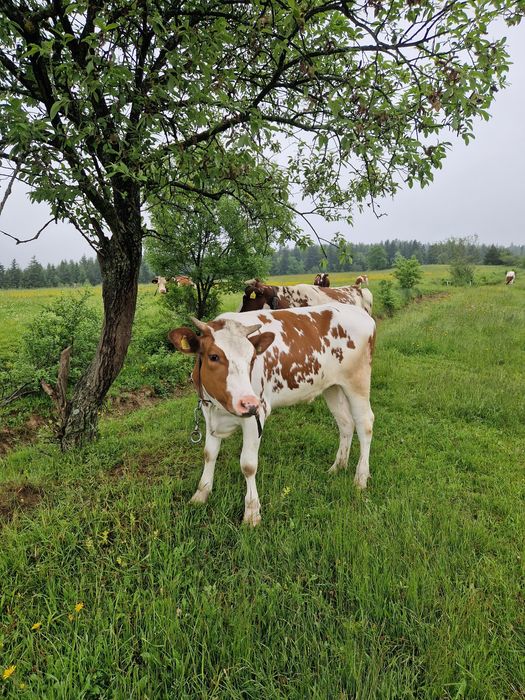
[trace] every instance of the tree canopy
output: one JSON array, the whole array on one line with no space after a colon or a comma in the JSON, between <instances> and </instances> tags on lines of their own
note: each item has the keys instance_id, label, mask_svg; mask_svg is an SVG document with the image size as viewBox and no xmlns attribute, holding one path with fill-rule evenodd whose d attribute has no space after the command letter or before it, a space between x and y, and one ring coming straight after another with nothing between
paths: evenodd
<instances>
[{"instance_id":1,"label":"tree canopy","mask_svg":"<svg viewBox=\"0 0 525 700\"><path fill-rule=\"evenodd\" d=\"M252 219L235 199L226 197L217 202L209 202L195 206L189 215L183 213L165 201L156 208L153 218L155 236L148 239L146 256L151 267L166 277L182 273L189 275L195 284L195 306L194 313L199 319L209 315L208 300L216 284L220 281L221 291L239 291L244 287L246 279L265 275L268 270L272 243L285 240L293 236L294 228L290 211L284 207L274 206L270 218L269 211L265 206L266 218L262 215Z\"/></svg>"},{"instance_id":2,"label":"tree canopy","mask_svg":"<svg viewBox=\"0 0 525 700\"><path fill-rule=\"evenodd\" d=\"M72 221L99 249L109 232L119 228L122 199L138 197L137 205L148 195L169 188L183 209L189 199L233 194L248 207L261 189L270 189L275 200L286 201L286 190L295 188L325 215L395 189L398 178L428 182L446 153L438 134L445 126L470 139L474 116L485 117L495 92L503 85L507 62L503 39L490 38L489 23L500 16L517 23L525 3L511 0L432 2L425 0L370 0L360 3L288 0L179 2L136 0L132 2L81 0L72 4L61 0L0 0L0 101L3 116L0 137L0 148L6 167L19 167L17 176L31 186L33 199L49 202L54 216ZM286 156L279 167L269 164L270 153L281 151L286 143Z\"/></svg>"}]
</instances>

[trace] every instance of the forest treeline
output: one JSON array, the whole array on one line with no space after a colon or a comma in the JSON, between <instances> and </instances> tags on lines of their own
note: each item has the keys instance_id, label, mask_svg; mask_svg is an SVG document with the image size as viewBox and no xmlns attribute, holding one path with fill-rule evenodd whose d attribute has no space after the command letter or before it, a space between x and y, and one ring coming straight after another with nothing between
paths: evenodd
<instances>
[{"instance_id":1,"label":"forest treeline","mask_svg":"<svg viewBox=\"0 0 525 700\"><path fill-rule=\"evenodd\" d=\"M496 247L495 245L482 245L469 239L452 239L439 243L422 243L416 240L409 241L394 239L375 244L356 243L351 245L351 261L340 260L338 249L330 245L321 246L314 245L302 250L298 248L282 248L274 253L271 259L270 273L274 275L312 273L319 271L323 260L326 260L326 269L330 272L364 271L386 269L392 267L398 254L406 258L415 256L421 264L451 264L460 259L471 264L522 266L525 260L525 246Z\"/></svg>"},{"instance_id":2,"label":"forest treeline","mask_svg":"<svg viewBox=\"0 0 525 700\"><path fill-rule=\"evenodd\" d=\"M282 248L273 252L268 259L267 269L271 275L281 275L319 272L325 259L325 269L330 272L379 270L392 267L398 253L407 258L415 256L421 264L451 264L460 257L472 264L506 265L510 267L520 267L525 265L525 245L519 246L498 247L494 245L482 245L463 239L452 239L439 243L422 243L416 240L408 241L394 239L375 244L356 243L351 245L351 259L340 261L338 249L331 245L312 245L306 248ZM0 288L28 288L97 285L101 282L99 265L96 259L84 256L78 261L63 261L56 265L43 266L33 257L26 268L21 268L14 259L7 268L0 264ZM150 282L154 274L172 275L180 273L180 270L150 270L146 260L142 261L139 282Z\"/></svg>"},{"instance_id":3,"label":"forest treeline","mask_svg":"<svg viewBox=\"0 0 525 700\"><path fill-rule=\"evenodd\" d=\"M56 265L49 264L45 267L33 257L27 267L21 269L16 260L13 260L8 268L0 264L0 288L34 288L97 285L101 283L101 277L99 265L97 259L84 256L78 261L64 260ZM139 282L150 282L153 276L145 260L141 264Z\"/></svg>"}]
</instances>

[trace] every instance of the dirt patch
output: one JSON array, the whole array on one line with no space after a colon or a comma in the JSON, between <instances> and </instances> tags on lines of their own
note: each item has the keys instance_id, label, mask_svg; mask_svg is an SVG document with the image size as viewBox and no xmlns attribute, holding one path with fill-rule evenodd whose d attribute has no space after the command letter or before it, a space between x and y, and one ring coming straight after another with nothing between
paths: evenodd
<instances>
[{"instance_id":1,"label":"dirt patch","mask_svg":"<svg viewBox=\"0 0 525 700\"><path fill-rule=\"evenodd\" d=\"M20 443L32 443L36 441L38 437L38 431L45 425L49 424L49 420L42 416L34 414L28 418L19 426L4 427L0 428L0 455L6 454L10 450L17 446Z\"/></svg>"},{"instance_id":2,"label":"dirt patch","mask_svg":"<svg viewBox=\"0 0 525 700\"><path fill-rule=\"evenodd\" d=\"M39 504L45 494L40 487L28 483L24 484L7 483L5 484L0 484L0 525L11 521L17 512L32 510Z\"/></svg>"},{"instance_id":3,"label":"dirt patch","mask_svg":"<svg viewBox=\"0 0 525 700\"><path fill-rule=\"evenodd\" d=\"M120 461L111 468L107 473L110 479L136 478L151 481L162 479L169 475L169 468L162 462L165 455L153 452L145 451L145 452L133 455L133 457Z\"/></svg>"},{"instance_id":4,"label":"dirt patch","mask_svg":"<svg viewBox=\"0 0 525 700\"><path fill-rule=\"evenodd\" d=\"M141 408L153 405L161 400L161 397L155 395L154 390L148 387L145 387L135 391L126 391L114 396L107 397L104 407L104 414L121 416Z\"/></svg>"},{"instance_id":5,"label":"dirt patch","mask_svg":"<svg viewBox=\"0 0 525 700\"><path fill-rule=\"evenodd\" d=\"M438 301L442 299L450 296L450 292L440 292L442 291L433 293L427 294L420 297L417 297L413 300L417 303L421 303L429 301Z\"/></svg>"},{"instance_id":6,"label":"dirt patch","mask_svg":"<svg viewBox=\"0 0 525 700\"><path fill-rule=\"evenodd\" d=\"M117 395L106 397L103 414L113 416L120 416L125 415L135 410L154 405L167 399L177 398L187 396L193 392L193 387L188 384L174 389L166 396L160 396L156 394L154 389L147 387L132 391L123 391Z\"/></svg>"}]
</instances>

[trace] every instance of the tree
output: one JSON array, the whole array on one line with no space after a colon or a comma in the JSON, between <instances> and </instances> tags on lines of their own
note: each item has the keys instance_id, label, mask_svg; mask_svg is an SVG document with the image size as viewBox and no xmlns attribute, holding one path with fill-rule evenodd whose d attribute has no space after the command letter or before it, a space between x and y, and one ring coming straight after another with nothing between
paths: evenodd
<instances>
[{"instance_id":1,"label":"tree","mask_svg":"<svg viewBox=\"0 0 525 700\"><path fill-rule=\"evenodd\" d=\"M388 260L387 255L385 249L383 245L378 244L371 246L367 256L370 269L377 270L384 269L388 267Z\"/></svg>"},{"instance_id":2,"label":"tree","mask_svg":"<svg viewBox=\"0 0 525 700\"><path fill-rule=\"evenodd\" d=\"M485 254L484 259L484 265L500 265L504 263L501 256L501 252L495 245L491 245Z\"/></svg>"},{"instance_id":3,"label":"tree","mask_svg":"<svg viewBox=\"0 0 525 700\"><path fill-rule=\"evenodd\" d=\"M280 252L280 262L278 274L283 275L288 274L290 263L291 256L290 255L290 250L285 246Z\"/></svg>"},{"instance_id":4,"label":"tree","mask_svg":"<svg viewBox=\"0 0 525 700\"><path fill-rule=\"evenodd\" d=\"M95 434L99 406L123 364L131 336L143 242L148 232L144 209L150 207L151 195L170 191L170 200L185 212L199 201L233 195L249 210L265 191L264 200L285 203L291 187L303 193L316 212L333 219L376 196L395 193L399 179L427 184L445 157L445 144L438 138L441 130L449 127L469 141L475 116L486 117L495 91L503 86L508 63L503 40L492 40L491 20L502 17L517 24L523 11L523 0L499 0L428 3L375 1L371 3L325 2L235 2L220 0L199 3L138 0L134 3L86 0L68 4L60 0L0 0L0 102L2 110L0 149L3 165L30 188L33 200L48 203L53 218L70 221L96 250L102 276L104 319L98 350L70 399L62 428L62 448L81 443ZM284 138L289 145L287 166L268 167L270 153L279 151ZM345 166L349 177L338 177Z\"/></svg>"},{"instance_id":5,"label":"tree","mask_svg":"<svg viewBox=\"0 0 525 700\"><path fill-rule=\"evenodd\" d=\"M196 286L193 313L199 320L209 315L216 305L211 303L217 295L216 285L220 281L222 291L239 291L244 287L246 279L265 275L267 271L269 244L284 235L291 236L292 219L288 208L273 206L271 217L266 209L266 220L262 211L255 221L247 216L243 208L236 200L225 197L217 203L196 206L188 217L166 203L157 206L153 219L156 235L148 240L146 257L151 266L160 274L167 276L183 273L190 276ZM192 292L188 290L183 299L192 304Z\"/></svg>"},{"instance_id":6,"label":"tree","mask_svg":"<svg viewBox=\"0 0 525 700\"><path fill-rule=\"evenodd\" d=\"M13 259L10 266L6 271L5 277L6 279L6 286L9 288L18 288L21 286L22 278L22 271L18 265L17 260Z\"/></svg>"},{"instance_id":7,"label":"tree","mask_svg":"<svg viewBox=\"0 0 525 700\"><path fill-rule=\"evenodd\" d=\"M46 283L44 270L41 264L36 259L33 255L27 268L23 271L22 280L22 285L27 288L39 288L44 287Z\"/></svg>"},{"instance_id":8,"label":"tree","mask_svg":"<svg viewBox=\"0 0 525 700\"><path fill-rule=\"evenodd\" d=\"M318 273L321 262L323 258L323 254L320 247L315 245L307 247L304 263L304 269L308 272ZM332 246L328 247L332 249Z\"/></svg>"}]
</instances>

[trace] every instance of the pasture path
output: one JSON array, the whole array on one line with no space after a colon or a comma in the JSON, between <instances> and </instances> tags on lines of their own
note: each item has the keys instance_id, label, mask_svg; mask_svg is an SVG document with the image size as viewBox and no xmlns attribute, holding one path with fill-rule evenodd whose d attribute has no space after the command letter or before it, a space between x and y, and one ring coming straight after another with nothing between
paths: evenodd
<instances>
[{"instance_id":1,"label":"pasture path","mask_svg":"<svg viewBox=\"0 0 525 700\"><path fill-rule=\"evenodd\" d=\"M376 416L369 491L358 494L351 485L358 446L353 445L350 471L331 477L326 474L337 445L336 428L323 401L276 412L264 430L258 483L265 520L256 531L241 527L243 478L238 467L239 435L225 441L219 458L215 489L207 506L193 509L187 502L201 474L201 448L188 445L195 397L166 401L101 423L102 437L94 446L64 455L44 444L13 451L0 464L8 505L3 522L0 561L0 698L298 698L418 698L520 699L525 695L525 607L523 534L525 530L525 373L525 289L518 283L512 288L484 287L461 290L440 301L413 305L380 325L373 370L372 405ZM39 497L25 509L15 507L16 485ZM3 681L2 672L14 665L15 671Z\"/></svg>"}]
</instances>

